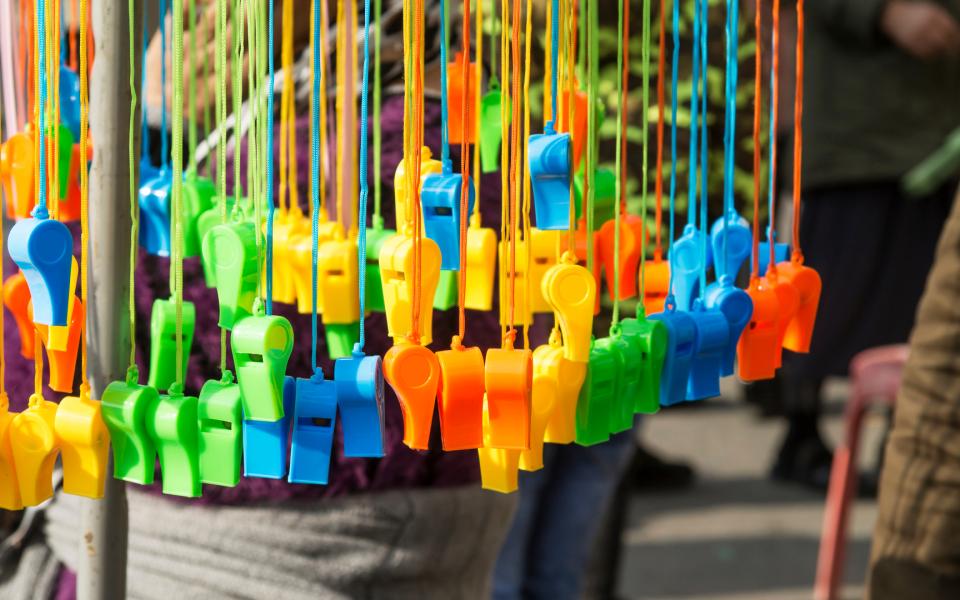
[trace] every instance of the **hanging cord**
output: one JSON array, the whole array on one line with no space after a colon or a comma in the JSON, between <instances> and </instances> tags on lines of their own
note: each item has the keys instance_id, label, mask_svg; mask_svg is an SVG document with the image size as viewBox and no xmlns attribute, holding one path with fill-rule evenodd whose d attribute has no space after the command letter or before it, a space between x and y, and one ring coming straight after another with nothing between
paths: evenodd
<instances>
[{"instance_id":1,"label":"hanging cord","mask_svg":"<svg viewBox=\"0 0 960 600\"><path fill-rule=\"evenodd\" d=\"M756 48L755 61L753 139L754 150L753 155L753 226L751 278L759 277L759 241L760 237L759 214L761 187L761 153L760 136L762 117L762 0L756 0L755 7L755 44Z\"/></svg>"},{"instance_id":2,"label":"hanging cord","mask_svg":"<svg viewBox=\"0 0 960 600\"><path fill-rule=\"evenodd\" d=\"M365 305L366 283L366 222L367 204L369 193L368 170L368 149L367 145L368 123L368 108L370 61L370 0L364 0L364 31L360 126L360 147L359 168L360 190L358 211L356 220L358 231L358 285L360 324L359 333L359 346L362 351L365 344Z\"/></svg>"},{"instance_id":3,"label":"hanging cord","mask_svg":"<svg viewBox=\"0 0 960 600\"><path fill-rule=\"evenodd\" d=\"M273 315L273 290L274 230L275 210L273 194L274 190L273 146L274 142L274 91L275 87L274 36L275 23L274 8L274 0L268 0L268 13L267 32L268 40L267 49L269 80L267 92L266 137L266 144L263 150L266 164L266 174L265 191L267 211L266 246L266 298L265 307L267 315Z\"/></svg>"},{"instance_id":4,"label":"hanging cord","mask_svg":"<svg viewBox=\"0 0 960 600\"><path fill-rule=\"evenodd\" d=\"M588 270L593 274L594 262L594 210L596 199L596 173L598 160L597 131L598 127L597 116L597 109L599 86L599 47L598 0L587 0L589 25L588 90L587 160L587 171L585 177L585 184L586 190L584 206L586 217L587 246L586 250Z\"/></svg>"},{"instance_id":5,"label":"hanging cord","mask_svg":"<svg viewBox=\"0 0 960 600\"><path fill-rule=\"evenodd\" d=\"M616 200L616 207L614 213L615 224L614 241L615 254L614 261L613 305L611 331L619 331L620 309L620 295L621 215L625 201L625 172L624 165L626 158L626 93L629 63L628 65L629 48L625 41L629 35L629 0L621 0L618 5L617 62L617 124L615 140ZM646 181L646 174L644 168L644 188Z\"/></svg>"},{"instance_id":6,"label":"hanging cord","mask_svg":"<svg viewBox=\"0 0 960 600\"><path fill-rule=\"evenodd\" d=\"M137 95L135 43L134 39L135 29L136 0L128 0L129 66L130 66L129 85L131 98L130 103L130 115L128 128L129 176L129 201L131 222L130 237L128 297L130 346L128 373L136 373L136 324L135 279L139 242L139 201L135 142ZM145 104L142 110L146 111Z\"/></svg>"},{"instance_id":7,"label":"hanging cord","mask_svg":"<svg viewBox=\"0 0 960 600\"><path fill-rule=\"evenodd\" d=\"M709 25L708 0L699 0L701 9L701 23L699 40L701 88L700 100L701 104L700 111L700 174L701 178L700 187L700 246L701 262L699 296L702 301L705 297L707 285L706 281L707 259L707 240L709 233L708 222L708 178L709 174L707 124L708 110L707 112L708 86L707 77L709 64L707 46Z\"/></svg>"},{"instance_id":8,"label":"hanging cord","mask_svg":"<svg viewBox=\"0 0 960 600\"><path fill-rule=\"evenodd\" d=\"M460 110L464 133L461 137L460 149L461 153L461 184L459 236L459 251L458 312L458 335L452 346L459 346L464 338L466 329L465 308L466 275L467 265L467 216L469 209L470 180L468 176L470 162L468 137L466 131L469 125L468 120L469 116L468 111L470 92L470 51L471 35L470 12L470 0L464 0L463 4L461 29L462 33L462 70L464 85ZM479 7L483 0L479 0L478 11Z\"/></svg>"},{"instance_id":9,"label":"hanging cord","mask_svg":"<svg viewBox=\"0 0 960 600\"><path fill-rule=\"evenodd\" d=\"M215 37L217 60L216 65L216 116L219 129L224 129L226 120L227 106L226 102L227 50L226 36L227 32L227 0L218 0L217 5ZM227 206L226 183L227 179L226 156L226 134L222 130L217 139L217 170L218 197L221 224L227 223ZM220 367L221 375L225 375L227 368L227 334L225 328L220 327ZM235 208L239 202L239 195L235 197Z\"/></svg>"},{"instance_id":10,"label":"hanging cord","mask_svg":"<svg viewBox=\"0 0 960 600\"><path fill-rule=\"evenodd\" d=\"M507 336L511 346L515 337L516 265L517 229L519 218L519 202L517 182L518 177L521 122L520 89L521 68L520 61L520 36L521 0L513 0L513 14L511 20L511 55L512 61L511 84L511 131L508 210L509 214L509 276L508 302L509 318Z\"/></svg>"},{"instance_id":11,"label":"hanging cord","mask_svg":"<svg viewBox=\"0 0 960 600\"><path fill-rule=\"evenodd\" d=\"M59 161L60 132L59 105L59 80L60 40L59 34L60 12L59 0L53 0L52 15L47 21L45 31L50 50L47 54L47 71L50 78L49 85L49 95L47 106L52 142L46 145L46 150L48 154L49 178L44 182L49 188L49 195L55 200L50 207L50 216L55 219L59 219L59 178L60 174Z\"/></svg>"},{"instance_id":12,"label":"hanging cord","mask_svg":"<svg viewBox=\"0 0 960 600\"><path fill-rule=\"evenodd\" d=\"M188 86L189 121L188 134L189 156L191 163L191 171L196 167L192 164L195 159L198 140L197 95L197 71L199 58L198 47L196 0L188 0L188 16L191 35L190 44L190 62Z\"/></svg>"},{"instance_id":13,"label":"hanging cord","mask_svg":"<svg viewBox=\"0 0 960 600\"><path fill-rule=\"evenodd\" d=\"M698 50L701 25L700 0L694 0L694 11L692 41L692 49L690 118L688 189L688 206L687 225L697 226L698 172L699 155L697 150L698 142L700 75L700 54Z\"/></svg>"},{"instance_id":14,"label":"hanging cord","mask_svg":"<svg viewBox=\"0 0 960 600\"><path fill-rule=\"evenodd\" d=\"M312 223L312 254L311 271L312 289L311 338L311 368L316 373L319 369L317 358L317 341L318 333L317 329L318 313L317 309L318 251L319 214L321 209L320 188L320 122L319 111L321 88L321 78L316 77L316 72L320 65L321 57L320 45L315 38L312 49L313 58L312 67L314 72L312 89L313 101L311 111L311 119L313 126L311 138L311 194L313 198ZM321 21L321 2L326 0L313 0L313 23L314 31L322 30L324 25Z\"/></svg>"},{"instance_id":15,"label":"hanging cord","mask_svg":"<svg viewBox=\"0 0 960 600\"><path fill-rule=\"evenodd\" d=\"M548 25L550 30L549 45L550 62L549 64L550 86L550 117L545 126L545 133L555 133L557 121L558 107L558 72L559 50L559 31L560 11L559 0L553 0L548 7Z\"/></svg>"},{"instance_id":16,"label":"hanging cord","mask_svg":"<svg viewBox=\"0 0 960 600\"><path fill-rule=\"evenodd\" d=\"M167 77L167 65L166 61L167 55L167 0L159 0L160 13L159 14L159 24L161 40L161 165L170 166L168 131L168 113L166 99ZM46 0L38 0L42 2Z\"/></svg>"},{"instance_id":17,"label":"hanging cord","mask_svg":"<svg viewBox=\"0 0 960 600\"><path fill-rule=\"evenodd\" d=\"M566 113L567 125L566 130L572 133L575 116L576 96L578 88L575 70L577 61L577 20L579 4L578 0L568 0L568 26L566 30L568 39L566 60L567 70L567 102ZM574 186L570 186L569 211L568 220L569 224L567 246L571 256L575 255L576 247L576 207Z\"/></svg>"},{"instance_id":18,"label":"hanging cord","mask_svg":"<svg viewBox=\"0 0 960 600\"><path fill-rule=\"evenodd\" d=\"M88 11L88 0L80 0L81 21L79 35L80 131L79 147L81 160L80 179L81 260L80 269L81 303L85 310L88 306L89 240L89 173L84 164L88 155L89 129L88 64L88 22L86 18ZM81 326L80 348L81 352L81 397L89 393L89 385L87 373L87 330L85 326ZM131 330L131 340L136 333ZM69 301L73 301L72 290Z\"/></svg>"},{"instance_id":19,"label":"hanging cord","mask_svg":"<svg viewBox=\"0 0 960 600\"><path fill-rule=\"evenodd\" d=\"M663 169L665 129L664 124L665 113L666 41L666 0L660 0L659 9L659 43L657 89L657 107L658 111L657 134L657 151L655 189L655 245L654 256L658 261L662 255L662 242L661 238L662 224ZM646 50L649 58L649 43L644 43L643 46ZM649 79L648 72L644 74L645 79ZM642 282L640 290L644 289ZM649 13L648 8L643 9Z\"/></svg>"},{"instance_id":20,"label":"hanging cord","mask_svg":"<svg viewBox=\"0 0 960 600\"><path fill-rule=\"evenodd\" d=\"M413 148L413 170L408 174L414 225L414 292L411 305L412 315L412 340L419 345L420 339L422 292L422 216L420 198L421 166L424 129L424 99L423 95L424 77L424 0L414 0L415 8L413 18L413 63L414 85L412 98L414 107L412 140Z\"/></svg>"},{"instance_id":21,"label":"hanging cord","mask_svg":"<svg viewBox=\"0 0 960 600\"><path fill-rule=\"evenodd\" d=\"M176 329L176 386L181 391L184 383L183 352L183 251L182 200L183 170L183 22L183 0L173 0L173 87L172 100L173 120L172 135L173 149L172 166L173 170L172 193L172 203L174 231L175 235L171 250L172 265L175 275Z\"/></svg>"},{"instance_id":22,"label":"hanging cord","mask_svg":"<svg viewBox=\"0 0 960 600\"><path fill-rule=\"evenodd\" d=\"M47 209L47 169L46 142L47 80L46 49L45 35L35 33L37 45L36 68L39 72L37 77L39 89L37 110L38 116L38 138L39 158L38 177L39 189L37 206L34 210L34 216L38 219L45 219L49 217L49 213ZM39 28L44 28L47 22L46 9L47 0L36 0L36 17Z\"/></svg>"},{"instance_id":23,"label":"hanging cord","mask_svg":"<svg viewBox=\"0 0 960 600\"><path fill-rule=\"evenodd\" d=\"M800 262L803 258L800 240L800 225L802 197L801 181L802 171L802 145L803 141L802 130L803 104L804 50L804 0L797 0L796 11L797 15L796 68L794 123L793 183L792 248L792 260Z\"/></svg>"},{"instance_id":24,"label":"hanging cord","mask_svg":"<svg viewBox=\"0 0 960 600\"><path fill-rule=\"evenodd\" d=\"M335 206L335 220L339 223L344 223L346 214L344 210L345 199L347 195L344 182L345 161L344 122L343 113L345 109L347 89L347 33L349 26L345 9L345 0L337 0L336 24L336 54L335 73L336 77L335 102L334 146L335 160L335 170L334 174L336 185L334 190ZM322 151L327 152L328 146L324 142ZM324 132L328 130L324 127Z\"/></svg>"},{"instance_id":25,"label":"hanging cord","mask_svg":"<svg viewBox=\"0 0 960 600\"><path fill-rule=\"evenodd\" d=\"M505 84L501 91L500 113L501 129L504 139L502 140L500 157L501 171L501 214L500 243L503 252L509 252L509 203L510 185L508 180L510 151L510 101L511 96L510 75L510 50L508 42L510 15L508 0L501 0L500 11L500 70ZM503 260L502 254L498 263L499 289L499 305L501 317L501 335L505 338L511 326L507 321L509 317L507 300L510 286L504 285L508 272L508 260Z\"/></svg>"},{"instance_id":26,"label":"hanging cord","mask_svg":"<svg viewBox=\"0 0 960 600\"><path fill-rule=\"evenodd\" d=\"M768 189L768 223L769 261L768 271L776 273L775 255L775 237L774 232L775 222L775 185L777 170L777 154L776 133L779 116L779 57L780 29L780 0L773 0L772 19L772 55L770 85L771 98L769 132L769 166Z\"/></svg>"},{"instance_id":27,"label":"hanging cord","mask_svg":"<svg viewBox=\"0 0 960 600\"><path fill-rule=\"evenodd\" d=\"M673 0L672 21L673 42L672 55L671 84L671 156L669 202L669 221L668 254L672 249L675 239L677 168L678 151L677 142L678 83L680 40L679 0ZM674 304L673 294L675 274L674 269L670 269L668 292L665 304L666 308L672 308Z\"/></svg>"},{"instance_id":28,"label":"hanging cord","mask_svg":"<svg viewBox=\"0 0 960 600\"><path fill-rule=\"evenodd\" d=\"M384 225L381 213L382 201L382 125L381 120L382 98L381 63L381 42L383 25L382 20L382 0L375 0L374 9L377 22L374 41L374 81L373 104L373 133L374 209L372 223L375 229L379 229ZM360 264L361 270L365 270L365 264ZM361 349L364 341L361 337Z\"/></svg>"},{"instance_id":29,"label":"hanging cord","mask_svg":"<svg viewBox=\"0 0 960 600\"><path fill-rule=\"evenodd\" d=\"M242 91L242 60L244 52L243 18L244 10L244 0L235 0L231 14L231 30L233 45L233 52L231 57L232 93L233 114L236 120L241 113ZM237 133L234 138L233 182L234 186L233 193L234 199L233 216L241 214L244 193L239 156L242 143L242 135L240 127L236 125L235 129Z\"/></svg>"},{"instance_id":30,"label":"hanging cord","mask_svg":"<svg viewBox=\"0 0 960 600\"><path fill-rule=\"evenodd\" d=\"M483 75L483 25L484 21L483 10L484 0L478 0L476 7L475 25L477 33L475 54L477 58L475 74L478 88L475 93L476 99L474 109L474 126L478 141L478 148L473 154L473 163L472 167L475 198L473 210L470 216L470 226L479 228L481 224L480 206L481 192L481 169L479 145L479 139L481 128L481 120L482 99L480 91ZM469 69L469 60L465 62ZM464 1L469 5L469 0ZM465 46L469 49L469 43Z\"/></svg>"},{"instance_id":31,"label":"hanging cord","mask_svg":"<svg viewBox=\"0 0 960 600\"><path fill-rule=\"evenodd\" d=\"M726 47L726 75L725 104L726 110L724 140L725 151L724 156L724 205L723 254L726 259L728 255L728 229L731 225L730 216L734 209L734 180L736 125L736 95L738 83L738 50L739 46L738 33L739 18L738 11L738 0L728 0L727 4ZM737 275L733 273L731 277Z\"/></svg>"},{"instance_id":32,"label":"hanging cord","mask_svg":"<svg viewBox=\"0 0 960 600\"><path fill-rule=\"evenodd\" d=\"M278 204L282 215L287 214L290 205L288 198L288 178L289 170L287 161L290 154L289 138L292 128L290 121L291 99L293 92L294 81L292 72L293 58L292 38L293 2L285 2L283 6L281 44L281 69L284 75L284 80L280 103L280 122L278 168Z\"/></svg>"},{"instance_id":33,"label":"hanging cord","mask_svg":"<svg viewBox=\"0 0 960 600\"><path fill-rule=\"evenodd\" d=\"M145 157L148 163L152 164L150 149L150 132L148 120L149 112L148 102L145 101L142 106L141 123L141 162ZM140 65L141 69L140 88L145 99L148 97L147 90L147 76L148 34L145 22L142 27L141 42L141 58ZM134 73L133 62L131 59L131 73ZM144 22L147 17L144 15Z\"/></svg>"},{"instance_id":34,"label":"hanging cord","mask_svg":"<svg viewBox=\"0 0 960 600\"><path fill-rule=\"evenodd\" d=\"M651 0L644 0L643 5L642 43L642 74L643 78L642 99L642 160L643 164L641 198L641 212L643 223L640 258L640 307L644 306L646 274L645 269L646 260L648 191L649 169L649 120L650 68L651 16ZM625 23L625 32L623 82L624 104L627 97L629 69L629 26ZM624 140L624 160L626 163L626 139L627 125L626 114L622 124ZM657 186L661 187L662 183L658 164ZM657 235L659 241L659 200L658 209ZM662 117L658 126L662 133ZM662 134L658 144L662 147ZM662 79L657 85L662 86Z\"/></svg>"},{"instance_id":35,"label":"hanging cord","mask_svg":"<svg viewBox=\"0 0 960 600\"><path fill-rule=\"evenodd\" d=\"M439 25L440 49L440 86L441 108L441 163L445 171L450 163L449 139L447 77L447 46L448 42L446 34L447 20L446 8L447 0L439 0L440 21Z\"/></svg>"},{"instance_id":36,"label":"hanging cord","mask_svg":"<svg viewBox=\"0 0 960 600\"><path fill-rule=\"evenodd\" d=\"M328 194L326 185L329 177L329 152L328 135L329 131L328 120L327 92L328 88L327 73L327 58L325 54L328 48L327 37L328 13L327 0L316 0L320 3L321 17L320 23L315 23L315 35L319 40L321 51L319 59L320 94L312 100L319 106L319 150L322 154L318 155L320 174L318 183L319 187L319 194L318 198L320 215L325 222L328 218L327 204ZM315 67L314 78L316 77L316 65Z\"/></svg>"},{"instance_id":37,"label":"hanging cord","mask_svg":"<svg viewBox=\"0 0 960 600\"><path fill-rule=\"evenodd\" d=\"M532 262L531 253L532 253L530 211L531 197L532 192L529 169L528 145L525 141L530 139L530 107L529 94L532 59L531 61L532 31L532 19L533 9L532 0L527 0L524 38L525 42L525 61L523 91L524 130L522 138L518 142L518 158L521 158L519 165L523 174L522 180L523 204L521 210L525 257L525 264L529 275L529 266ZM526 275L523 279L524 290L521 307L523 318L521 325L523 334L523 349L530 349L529 337L530 317L531 313L529 307L531 292L531 279Z\"/></svg>"}]
</instances>

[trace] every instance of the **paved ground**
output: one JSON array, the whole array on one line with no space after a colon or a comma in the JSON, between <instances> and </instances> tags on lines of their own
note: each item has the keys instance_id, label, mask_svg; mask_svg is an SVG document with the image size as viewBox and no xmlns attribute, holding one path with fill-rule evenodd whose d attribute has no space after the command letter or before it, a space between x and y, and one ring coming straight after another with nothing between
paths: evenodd
<instances>
[{"instance_id":1,"label":"paved ground","mask_svg":"<svg viewBox=\"0 0 960 600\"><path fill-rule=\"evenodd\" d=\"M739 390L734 384L724 398L695 409L667 410L648 420L643 433L652 446L667 455L691 461L696 466L701 479L693 490L677 494L647 494L635 496L630 506L620 590L625 598L704 600L779 600L811 598L823 508L823 497L797 487L774 484L766 478L771 455L778 442L784 426L779 420L759 420L752 409L738 400ZM875 513L875 502L860 500L853 512L844 598L860 598ZM842 381L828 387L830 413L824 424L829 439L836 440L841 432L843 399L846 389ZM876 448L885 420L878 415L868 420L866 446ZM872 461L876 454L871 450L863 454Z\"/></svg>"}]
</instances>

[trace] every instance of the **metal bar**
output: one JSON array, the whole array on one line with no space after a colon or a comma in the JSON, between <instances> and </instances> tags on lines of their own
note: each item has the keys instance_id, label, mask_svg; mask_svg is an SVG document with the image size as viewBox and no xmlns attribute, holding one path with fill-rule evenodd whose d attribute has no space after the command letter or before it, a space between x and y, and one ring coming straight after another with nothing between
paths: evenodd
<instances>
[{"instance_id":1,"label":"metal bar","mask_svg":"<svg viewBox=\"0 0 960 600\"><path fill-rule=\"evenodd\" d=\"M129 283L130 217L128 132L130 112L129 7L125 0L92 2L92 21L95 56L91 74L90 123L96 142L90 180L90 282L87 321L91 392L98 399L109 382L124 379L131 334L127 319L120 317L128 312ZM104 500L84 500L81 511L81 533L76 596L81 600L109 600L125 598L128 521L127 502L123 483L108 476ZM133 68L139 71L141 13L135 20ZM134 127L134 153L139 151L140 127Z\"/></svg>"}]
</instances>

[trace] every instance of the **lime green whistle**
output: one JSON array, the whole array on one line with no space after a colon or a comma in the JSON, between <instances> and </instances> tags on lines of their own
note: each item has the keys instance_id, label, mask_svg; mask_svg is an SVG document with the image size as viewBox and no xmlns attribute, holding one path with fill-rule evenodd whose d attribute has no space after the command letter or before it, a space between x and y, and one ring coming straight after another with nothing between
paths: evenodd
<instances>
[{"instance_id":1,"label":"lime green whistle","mask_svg":"<svg viewBox=\"0 0 960 600\"><path fill-rule=\"evenodd\" d=\"M613 346L613 342L609 337L592 341L587 374L578 399L575 426L575 440L578 445L589 446L604 442L609 439L612 419L618 400L621 365L620 356Z\"/></svg>"},{"instance_id":2,"label":"lime green whistle","mask_svg":"<svg viewBox=\"0 0 960 600\"><path fill-rule=\"evenodd\" d=\"M215 226L203 238L203 253L205 262L213 266L219 305L219 326L229 330L241 319L252 314L252 308L257 291L257 284L259 273L255 225L249 222L234 222Z\"/></svg>"},{"instance_id":3,"label":"lime green whistle","mask_svg":"<svg viewBox=\"0 0 960 600\"><path fill-rule=\"evenodd\" d=\"M244 418L253 421L276 421L284 417L283 402L283 382L294 339L292 327L287 319L274 315L252 315L244 318L237 322L232 332L231 346L242 402Z\"/></svg>"},{"instance_id":4,"label":"lime green whistle","mask_svg":"<svg viewBox=\"0 0 960 600\"><path fill-rule=\"evenodd\" d=\"M184 257L192 257L201 255L202 238L199 234L201 217L214 206L214 200L216 196L216 185L210 180L199 176L193 171L185 173L182 187L183 195L183 213Z\"/></svg>"},{"instance_id":5,"label":"lime green whistle","mask_svg":"<svg viewBox=\"0 0 960 600\"><path fill-rule=\"evenodd\" d=\"M236 486L240 478L242 455L242 406L239 386L234 382L232 373L227 370L221 380L209 380L203 385L198 399L199 447L199 461L200 477L203 483L231 487Z\"/></svg>"},{"instance_id":6,"label":"lime green whistle","mask_svg":"<svg viewBox=\"0 0 960 600\"><path fill-rule=\"evenodd\" d=\"M159 400L159 394L155 388L138 384L138 376L136 366L128 371L126 381L114 381L108 385L101 398L101 411L103 420L110 434L110 442L113 449L114 478L143 485L153 484L157 451L154 443L147 430L147 413Z\"/></svg>"},{"instance_id":7,"label":"lime green whistle","mask_svg":"<svg viewBox=\"0 0 960 600\"><path fill-rule=\"evenodd\" d=\"M169 299L156 299L153 304L151 316L151 339L150 370L147 385L158 390L166 390L175 382L177 373L176 360L176 349L177 345L176 324L177 310L175 301ZM195 306L189 302L183 302L182 307L182 372L186 372L195 329Z\"/></svg>"},{"instance_id":8,"label":"lime green whistle","mask_svg":"<svg viewBox=\"0 0 960 600\"><path fill-rule=\"evenodd\" d=\"M201 495L201 481L199 471L198 435L197 418L197 398L183 395L178 386L165 395L161 395L147 410L146 428L157 449L160 463L162 479L162 489L164 494L186 497L197 497Z\"/></svg>"}]
</instances>

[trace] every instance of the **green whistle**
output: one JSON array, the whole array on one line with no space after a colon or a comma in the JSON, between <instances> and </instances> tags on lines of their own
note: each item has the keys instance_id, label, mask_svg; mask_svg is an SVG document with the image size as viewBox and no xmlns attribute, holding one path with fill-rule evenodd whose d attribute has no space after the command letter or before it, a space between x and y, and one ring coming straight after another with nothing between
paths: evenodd
<instances>
[{"instance_id":1,"label":"green whistle","mask_svg":"<svg viewBox=\"0 0 960 600\"><path fill-rule=\"evenodd\" d=\"M244 418L253 421L276 421L284 417L283 402L283 382L294 339L292 327L287 319L279 316L254 315L243 318L235 326L232 332L231 346L243 407Z\"/></svg>"},{"instance_id":2,"label":"green whistle","mask_svg":"<svg viewBox=\"0 0 960 600\"><path fill-rule=\"evenodd\" d=\"M360 322L342 324L332 323L324 323L325 335L328 348L328 352L331 359L336 359L350 356L354 345L359 341L359 334Z\"/></svg>"},{"instance_id":3,"label":"green whistle","mask_svg":"<svg viewBox=\"0 0 960 600\"><path fill-rule=\"evenodd\" d=\"M170 299L156 299L153 304L151 318L151 339L150 370L147 385L158 390L166 390L176 381L176 347L177 343L176 328L176 303ZM195 329L195 306L189 302L184 302L182 306L182 372L186 372Z\"/></svg>"},{"instance_id":4,"label":"green whistle","mask_svg":"<svg viewBox=\"0 0 960 600\"><path fill-rule=\"evenodd\" d=\"M203 240L208 232L216 226L223 224L222 210L219 204L220 200L215 198L213 202L217 205L202 212L197 219L197 239L199 240L201 249L201 262L203 269L205 282L208 287L215 287L215 272L214 265L208 262L202 251ZM232 212L235 202L233 197L227 197L225 201L226 203L226 212L228 215Z\"/></svg>"},{"instance_id":5,"label":"green whistle","mask_svg":"<svg viewBox=\"0 0 960 600\"><path fill-rule=\"evenodd\" d=\"M365 304L366 310L374 312L384 312L385 308L382 281L380 276L379 261L380 251L387 240L396 235L396 230L384 229L382 217L374 216L373 227L367 229L366 236L366 287Z\"/></svg>"},{"instance_id":6,"label":"green whistle","mask_svg":"<svg viewBox=\"0 0 960 600\"><path fill-rule=\"evenodd\" d=\"M162 489L165 494L187 497L197 497L201 495L201 481L199 471L198 435L197 418L197 398L183 395L177 388L166 395L162 395L148 409L146 423L148 433L152 437L159 456L162 479Z\"/></svg>"},{"instance_id":7,"label":"green whistle","mask_svg":"<svg viewBox=\"0 0 960 600\"><path fill-rule=\"evenodd\" d=\"M595 177L596 193L594 208L594 216L595 222L603 223L615 217L616 201L616 175L612 170L604 168L597 168ZM584 171L582 167L574 176L574 192L577 218L582 217L582 202L584 183Z\"/></svg>"},{"instance_id":8,"label":"green whistle","mask_svg":"<svg viewBox=\"0 0 960 600\"><path fill-rule=\"evenodd\" d=\"M101 414L110 434L110 442L113 449L114 469L114 478L143 485L153 484L157 450L147 430L147 411L159 401L159 394L155 388L138 384L137 370L135 366L128 370L126 381L116 381L109 384L102 395L101 402Z\"/></svg>"},{"instance_id":9,"label":"green whistle","mask_svg":"<svg viewBox=\"0 0 960 600\"><path fill-rule=\"evenodd\" d=\"M577 405L575 427L575 440L578 445L589 446L604 442L609 439L612 420L618 400L620 373L622 367L619 354L613 346L613 341L609 338L603 338L592 342L586 378L580 392Z\"/></svg>"},{"instance_id":10,"label":"green whistle","mask_svg":"<svg viewBox=\"0 0 960 600\"><path fill-rule=\"evenodd\" d=\"M440 275L433 302L433 307L438 310L447 310L458 305L458 283L459 271L447 271L441 270Z\"/></svg>"},{"instance_id":11,"label":"green whistle","mask_svg":"<svg viewBox=\"0 0 960 600\"><path fill-rule=\"evenodd\" d=\"M231 487L237 486L240 478L242 455L242 422L243 418L239 386L234 382L232 373L227 370L221 380L208 380L202 388L198 400L199 440L199 461L200 477L203 483Z\"/></svg>"},{"instance_id":12,"label":"green whistle","mask_svg":"<svg viewBox=\"0 0 960 600\"><path fill-rule=\"evenodd\" d=\"M498 81L494 79L490 83L490 90L481 98L480 119L480 140L481 168L483 173L489 173L497 171L500 167L499 155L502 138L501 106L502 96Z\"/></svg>"},{"instance_id":13,"label":"green whistle","mask_svg":"<svg viewBox=\"0 0 960 600\"><path fill-rule=\"evenodd\" d=\"M192 257L201 255L202 238L199 234L201 217L214 206L214 201L217 189L214 183L208 179L200 177L194 172L189 172L184 175L182 188L183 194L183 215L184 257Z\"/></svg>"},{"instance_id":14,"label":"green whistle","mask_svg":"<svg viewBox=\"0 0 960 600\"><path fill-rule=\"evenodd\" d=\"M642 361L642 349L638 340L633 336L623 335L621 329L612 330L608 339L612 353L616 354L620 366L619 387L611 410L610 433L618 433L632 429L633 425L636 399L640 392L641 380L641 374L638 368Z\"/></svg>"},{"instance_id":15,"label":"green whistle","mask_svg":"<svg viewBox=\"0 0 960 600\"><path fill-rule=\"evenodd\" d=\"M634 399L634 412L644 414L654 414L660 410L660 381L668 342L666 326L661 321L647 320L644 313L643 303L639 303L637 309L637 317L633 319L624 319L620 324L622 337L631 338L640 346L641 360L637 363L625 362L627 371L636 371L639 375L639 387Z\"/></svg>"},{"instance_id":16,"label":"green whistle","mask_svg":"<svg viewBox=\"0 0 960 600\"><path fill-rule=\"evenodd\" d=\"M58 196L59 200L64 200L67 198L70 181L69 177L70 173L70 163L72 159L73 146L75 141L72 133L66 125L60 124L57 128L59 135L57 142L58 148ZM55 135L52 126L47 128L49 140L53 140Z\"/></svg>"},{"instance_id":17,"label":"green whistle","mask_svg":"<svg viewBox=\"0 0 960 600\"><path fill-rule=\"evenodd\" d=\"M205 261L213 266L219 305L219 326L226 329L232 329L239 320L252 314L252 306L257 293L258 269L258 255L256 243L256 231L253 223L243 221L218 225L212 228L203 238L203 253Z\"/></svg>"}]
</instances>

